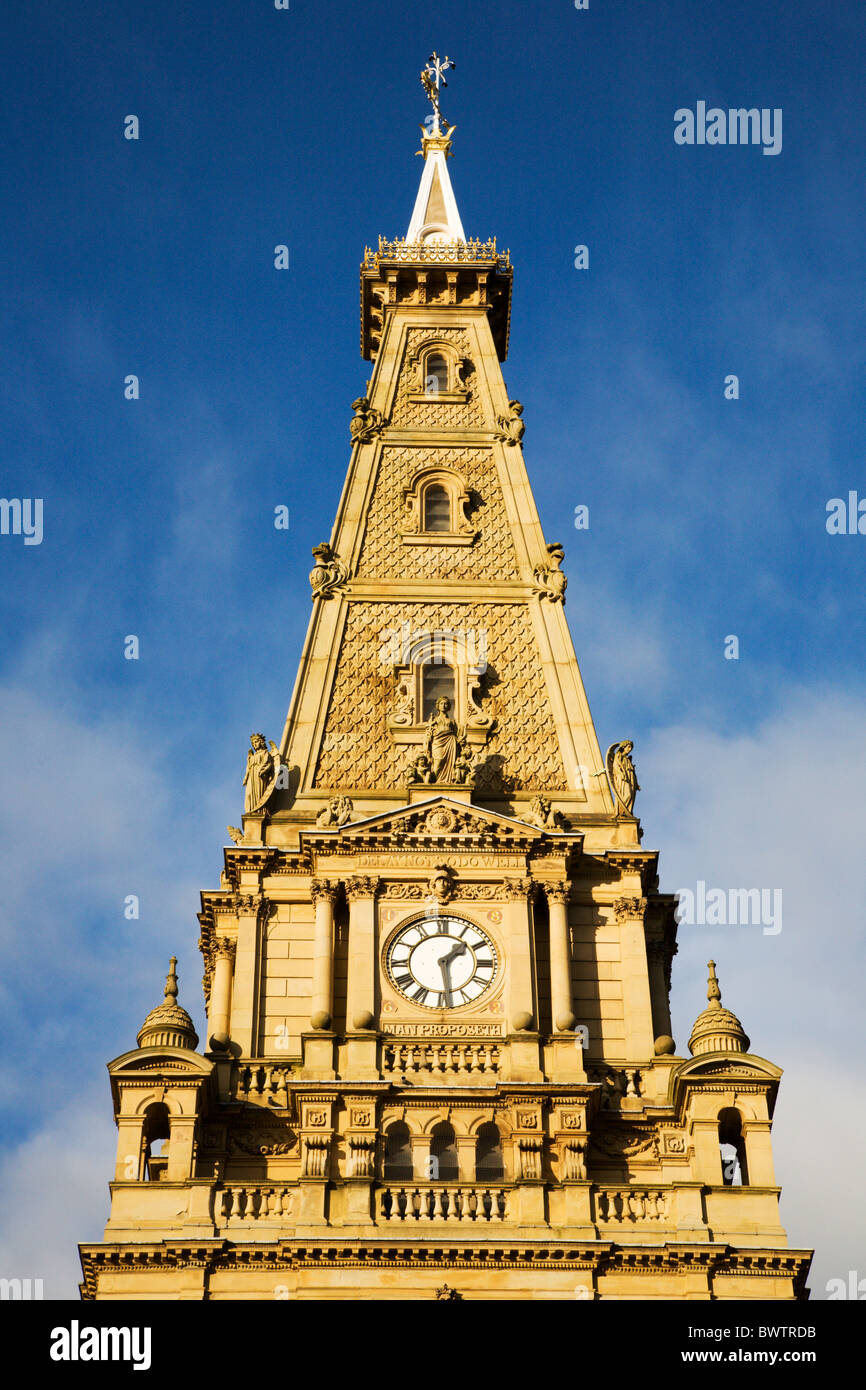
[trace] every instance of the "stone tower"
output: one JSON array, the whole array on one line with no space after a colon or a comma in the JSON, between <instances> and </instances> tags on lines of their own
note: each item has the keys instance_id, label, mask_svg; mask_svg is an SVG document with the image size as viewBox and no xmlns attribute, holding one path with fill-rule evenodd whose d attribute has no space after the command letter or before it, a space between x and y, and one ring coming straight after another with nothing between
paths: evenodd
<instances>
[{"instance_id":1,"label":"stone tower","mask_svg":"<svg viewBox=\"0 0 866 1390\"><path fill-rule=\"evenodd\" d=\"M366 251L361 271L361 348L373 375L354 408L350 465L330 542L315 547L310 622L280 747L254 734L248 756L242 829L232 828L218 890L203 892L200 918L209 1029L201 1051L171 968L164 1002L147 1017L134 1049L109 1064L119 1141L105 1242L82 1247L84 1298L388 1299L802 1298L810 1253L789 1249L779 1218L769 1130L781 1070L755 1054L738 1020L722 1006L715 971L685 1059L670 1036L669 989L676 934L675 898L659 891L656 852L642 848L630 741L601 754L567 625L562 546L545 542L524 464L522 406L508 394L501 369L508 347L512 270L507 253L464 235L447 168L452 133L438 107L445 64L434 58L422 77L434 107L424 137L422 182L406 237Z\"/></svg>"}]
</instances>

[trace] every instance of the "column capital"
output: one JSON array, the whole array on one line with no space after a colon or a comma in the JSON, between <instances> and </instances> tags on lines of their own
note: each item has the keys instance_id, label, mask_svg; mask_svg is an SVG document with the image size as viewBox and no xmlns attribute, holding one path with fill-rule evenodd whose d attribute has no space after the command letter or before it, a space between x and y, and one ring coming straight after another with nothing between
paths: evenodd
<instances>
[{"instance_id":1,"label":"column capital","mask_svg":"<svg viewBox=\"0 0 866 1390\"><path fill-rule=\"evenodd\" d=\"M235 938L226 936L214 938L214 959L226 959L233 963L235 957L237 944Z\"/></svg>"},{"instance_id":2,"label":"column capital","mask_svg":"<svg viewBox=\"0 0 866 1390\"><path fill-rule=\"evenodd\" d=\"M380 878L373 876L354 876L344 880L344 887L348 901L351 903L357 900L374 898L380 886Z\"/></svg>"},{"instance_id":3,"label":"column capital","mask_svg":"<svg viewBox=\"0 0 866 1390\"><path fill-rule=\"evenodd\" d=\"M564 905L568 902L572 885L570 881L566 880L551 882L546 882L542 885L546 894L549 903L553 903Z\"/></svg>"},{"instance_id":4,"label":"column capital","mask_svg":"<svg viewBox=\"0 0 866 1390\"><path fill-rule=\"evenodd\" d=\"M635 920L643 922L648 900L644 897L640 898L622 897L614 900L613 905L615 922L620 923Z\"/></svg>"},{"instance_id":5,"label":"column capital","mask_svg":"<svg viewBox=\"0 0 866 1390\"><path fill-rule=\"evenodd\" d=\"M316 903L323 901L333 904L338 892L339 884L329 880L312 878L310 889L312 901Z\"/></svg>"}]
</instances>

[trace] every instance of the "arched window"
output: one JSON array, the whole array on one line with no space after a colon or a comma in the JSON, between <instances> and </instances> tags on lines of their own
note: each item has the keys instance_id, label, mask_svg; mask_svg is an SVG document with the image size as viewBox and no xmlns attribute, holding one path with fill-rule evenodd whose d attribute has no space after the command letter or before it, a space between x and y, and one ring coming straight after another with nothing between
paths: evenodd
<instances>
[{"instance_id":1,"label":"arched window","mask_svg":"<svg viewBox=\"0 0 866 1390\"><path fill-rule=\"evenodd\" d=\"M725 1186L735 1186L748 1185L745 1142L743 1137L741 1116L736 1109L728 1108L721 1111L719 1118L719 1141L723 1180Z\"/></svg>"},{"instance_id":2,"label":"arched window","mask_svg":"<svg viewBox=\"0 0 866 1390\"><path fill-rule=\"evenodd\" d=\"M441 1122L434 1127L431 1137L429 1175L431 1178L445 1181L457 1181L459 1175L457 1150L454 1129L449 1123Z\"/></svg>"},{"instance_id":3,"label":"arched window","mask_svg":"<svg viewBox=\"0 0 866 1390\"><path fill-rule=\"evenodd\" d=\"M485 1123L478 1130L476 1140L475 1163L476 1180L482 1182L501 1180L504 1176L504 1168L499 1129L494 1123Z\"/></svg>"},{"instance_id":4,"label":"arched window","mask_svg":"<svg viewBox=\"0 0 866 1390\"><path fill-rule=\"evenodd\" d=\"M426 662L421 669L422 693L422 707L421 714L422 722L426 722L434 711L438 700L446 696L451 702L451 713L453 718L455 698L455 674L453 668L445 663Z\"/></svg>"},{"instance_id":5,"label":"arched window","mask_svg":"<svg viewBox=\"0 0 866 1390\"><path fill-rule=\"evenodd\" d=\"M448 492L445 487L440 484L432 484L424 491L423 510L423 530L429 532L450 532L452 528L451 517L451 502Z\"/></svg>"},{"instance_id":6,"label":"arched window","mask_svg":"<svg viewBox=\"0 0 866 1390\"><path fill-rule=\"evenodd\" d=\"M385 1141L384 1178L396 1181L410 1181L413 1177L413 1167L411 1143L407 1124L400 1122L394 1122L386 1130Z\"/></svg>"},{"instance_id":7,"label":"arched window","mask_svg":"<svg viewBox=\"0 0 866 1390\"><path fill-rule=\"evenodd\" d=\"M448 377L448 366L444 356L440 353L431 353L427 358L425 364L424 383L425 395L434 396L447 392L449 384Z\"/></svg>"},{"instance_id":8,"label":"arched window","mask_svg":"<svg viewBox=\"0 0 866 1390\"><path fill-rule=\"evenodd\" d=\"M169 1112L167 1106L161 1102L151 1104L145 1111L142 1135L145 1179L149 1181L157 1181L164 1177L168 1163L167 1147L170 1134Z\"/></svg>"}]
</instances>

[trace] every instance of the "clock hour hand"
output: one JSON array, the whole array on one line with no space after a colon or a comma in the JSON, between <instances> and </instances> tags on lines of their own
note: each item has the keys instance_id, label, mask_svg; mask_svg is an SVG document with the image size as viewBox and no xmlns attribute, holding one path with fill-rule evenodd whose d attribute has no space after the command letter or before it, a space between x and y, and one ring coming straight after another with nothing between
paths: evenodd
<instances>
[{"instance_id":1,"label":"clock hour hand","mask_svg":"<svg viewBox=\"0 0 866 1390\"><path fill-rule=\"evenodd\" d=\"M453 1002L450 977L450 966L452 961L466 952L466 944L461 941L456 943L450 952L440 958L438 963L442 974L446 1007L452 1006Z\"/></svg>"}]
</instances>

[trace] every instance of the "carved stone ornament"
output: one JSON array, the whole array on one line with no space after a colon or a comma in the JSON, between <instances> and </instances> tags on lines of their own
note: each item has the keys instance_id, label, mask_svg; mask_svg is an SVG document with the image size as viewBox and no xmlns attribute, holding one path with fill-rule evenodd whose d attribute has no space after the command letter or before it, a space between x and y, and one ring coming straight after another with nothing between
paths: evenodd
<instances>
[{"instance_id":1,"label":"carved stone ornament","mask_svg":"<svg viewBox=\"0 0 866 1390\"><path fill-rule=\"evenodd\" d=\"M366 443L377 435L385 428L387 421L380 411L370 406L369 399L365 396L353 401L352 408L354 413L350 425L350 432L352 443Z\"/></svg>"},{"instance_id":2,"label":"carved stone ornament","mask_svg":"<svg viewBox=\"0 0 866 1390\"><path fill-rule=\"evenodd\" d=\"M214 959L223 958L227 959L231 962L234 961L236 949L236 940L228 937L219 937L214 939L213 948Z\"/></svg>"},{"instance_id":3,"label":"carved stone ornament","mask_svg":"<svg viewBox=\"0 0 866 1390\"><path fill-rule=\"evenodd\" d=\"M568 581L561 568L565 552L561 543L552 543L547 546L549 561L534 570L534 592L553 603L563 602Z\"/></svg>"},{"instance_id":4,"label":"carved stone ornament","mask_svg":"<svg viewBox=\"0 0 866 1390\"><path fill-rule=\"evenodd\" d=\"M656 1158L658 1154L658 1136L654 1133L628 1128L613 1130L604 1130L594 1129L591 1135L592 1146L605 1155L615 1158L631 1157L651 1151Z\"/></svg>"},{"instance_id":5,"label":"carved stone ornament","mask_svg":"<svg viewBox=\"0 0 866 1390\"><path fill-rule=\"evenodd\" d=\"M245 791L245 799L244 810L246 814L254 814L264 809L274 789L280 767L280 752L272 741L269 746L261 733L255 733L250 736L251 747L248 752L246 769L243 784Z\"/></svg>"},{"instance_id":6,"label":"carved stone ornament","mask_svg":"<svg viewBox=\"0 0 866 1390\"><path fill-rule=\"evenodd\" d=\"M510 400L509 405L509 415L501 415L497 418L498 430L495 437L509 446L521 445L525 432L525 423L522 419L523 406L518 400Z\"/></svg>"},{"instance_id":7,"label":"carved stone ornament","mask_svg":"<svg viewBox=\"0 0 866 1390\"><path fill-rule=\"evenodd\" d=\"M548 902L563 905L567 904L570 896L571 886L570 881L561 881L557 882L547 882L543 884L544 889Z\"/></svg>"},{"instance_id":8,"label":"carved stone ornament","mask_svg":"<svg viewBox=\"0 0 866 1390\"><path fill-rule=\"evenodd\" d=\"M254 1130L250 1132L233 1132L229 1137L229 1153L239 1152L256 1156L274 1157L288 1155L298 1143L296 1135L280 1130Z\"/></svg>"},{"instance_id":9,"label":"carved stone ornament","mask_svg":"<svg viewBox=\"0 0 866 1390\"><path fill-rule=\"evenodd\" d=\"M620 813L632 816L637 791L640 790L632 758L633 742L628 739L610 746L606 756L606 767L612 791Z\"/></svg>"},{"instance_id":10,"label":"carved stone ornament","mask_svg":"<svg viewBox=\"0 0 866 1390\"><path fill-rule=\"evenodd\" d=\"M380 885L380 880L374 876L354 876L345 880L344 886L347 898L350 903L356 901L375 897Z\"/></svg>"},{"instance_id":11,"label":"carved stone ornament","mask_svg":"<svg viewBox=\"0 0 866 1390\"><path fill-rule=\"evenodd\" d=\"M437 865L428 883L429 895L440 903L446 903L454 896L454 873L447 864Z\"/></svg>"},{"instance_id":12,"label":"carved stone ornament","mask_svg":"<svg viewBox=\"0 0 866 1390\"><path fill-rule=\"evenodd\" d=\"M316 825L320 828L338 828L347 824L351 821L354 808L351 799L345 796L338 796L330 800L327 806L321 809L316 818Z\"/></svg>"},{"instance_id":13,"label":"carved stone ornament","mask_svg":"<svg viewBox=\"0 0 866 1390\"><path fill-rule=\"evenodd\" d=\"M553 809L549 800L539 794L533 798L530 811L523 816L527 822L545 830L557 832L568 831L569 823L561 812Z\"/></svg>"},{"instance_id":14,"label":"carved stone ornament","mask_svg":"<svg viewBox=\"0 0 866 1390\"><path fill-rule=\"evenodd\" d=\"M463 1296L457 1291L446 1284L435 1290L435 1299L438 1301L462 1301Z\"/></svg>"},{"instance_id":15,"label":"carved stone ornament","mask_svg":"<svg viewBox=\"0 0 866 1390\"><path fill-rule=\"evenodd\" d=\"M613 906L615 921L620 924L629 921L643 921L647 905L647 898L635 898L623 897L615 900Z\"/></svg>"},{"instance_id":16,"label":"carved stone ornament","mask_svg":"<svg viewBox=\"0 0 866 1390\"><path fill-rule=\"evenodd\" d=\"M338 589L344 585L348 578L348 570L328 543L323 543L314 548L312 553L316 563L309 576L313 599L330 599Z\"/></svg>"},{"instance_id":17,"label":"carved stone ornament","mask_svg":"<svg viewBox=\"0 0 866 1390\"><path fill-rule=\"evenodd\" d=\"M335 882L322 879L313 879L310 886L311 896L314 904L320 901L327 901L333 904L336 899L339 885Z\"/></svg>"}]
</instances>

